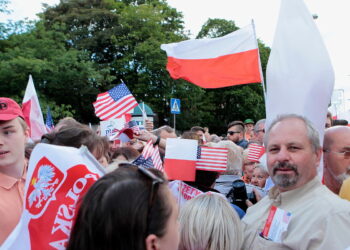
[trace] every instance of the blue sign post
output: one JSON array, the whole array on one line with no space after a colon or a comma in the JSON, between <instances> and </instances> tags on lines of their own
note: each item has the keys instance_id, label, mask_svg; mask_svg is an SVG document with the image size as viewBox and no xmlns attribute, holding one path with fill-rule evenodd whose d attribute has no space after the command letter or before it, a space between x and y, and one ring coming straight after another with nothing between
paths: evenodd
<instances>
[{"instance_id":1,"label":"blue sign post","mask_svg":"<svg viewBox=\"0 0 350 250\"><path fill-rule=\"evenodd\" d=\"M170 106L171 112L174 116L174 130L176 130L176 114L180 114L181 112L181 104L180 99L172 98L171 98L170 102Z\"/></svg>"}]
</instances>

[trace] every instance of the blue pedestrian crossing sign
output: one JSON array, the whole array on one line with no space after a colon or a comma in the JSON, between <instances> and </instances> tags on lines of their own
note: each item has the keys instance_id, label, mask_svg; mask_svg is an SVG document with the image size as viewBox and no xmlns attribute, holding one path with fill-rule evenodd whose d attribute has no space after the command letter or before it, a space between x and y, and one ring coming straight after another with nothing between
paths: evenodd
<instances>
[{"instance_id":1,"label":"blue pedestrian crossing sign","mask_svg":"<svg viewBox=\"0 0 350 250\"><path fill-rule=\"evenodd\" d=\"M174 114L179 114L181 113L180 108L181 108L180 99L172 98L171 99L170 105L171 111L171 113Z\"/></svg>"}]
</instances>

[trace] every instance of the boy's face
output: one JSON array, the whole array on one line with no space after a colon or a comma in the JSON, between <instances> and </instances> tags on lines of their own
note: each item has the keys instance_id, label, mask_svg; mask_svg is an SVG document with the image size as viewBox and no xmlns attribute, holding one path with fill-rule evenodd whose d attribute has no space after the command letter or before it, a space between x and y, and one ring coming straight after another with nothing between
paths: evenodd
<instances>
[{"instance_id":1,"label":"boy's face","mask_svg":"<svg viewBox=\"0 0 350 250\"><path fill-rule=\"evenodd\" d=\"M23 173L24 161L25 144L29 135L28 130L25 131L20 122L20 118L18 117L14 119L7 121L0 121L0 172L7 173L17 172L15 169L22 170Z\"/></svg>"}]
</instances>

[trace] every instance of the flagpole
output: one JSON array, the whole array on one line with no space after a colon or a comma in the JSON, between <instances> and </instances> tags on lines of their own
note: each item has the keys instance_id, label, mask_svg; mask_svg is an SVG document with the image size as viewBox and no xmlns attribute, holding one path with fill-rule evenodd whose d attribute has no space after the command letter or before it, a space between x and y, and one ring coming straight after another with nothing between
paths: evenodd
<instances>
[{"instance_id":1,"label":"flagpole","mask_svg":"<svg viewBox=\"0 0 350 250\"><path fill-rule=\"evenodd\" d=\"M265 104L266 102L266 94L265 83L263 74L262 69L260 57L260 54L258 42L256 35L254 20L252 19L251 21L254 33L255 40L257 45L258 52L258 56L259 68L262 84L263 90L264 98Z\"/></svg>"},{"instance_id":2,"label":"flagpole","mask_svg":"<svg viewBox=\"0 0 350 250\"><path fill-rule=\"evenodd\" d=\"M146 103L142 102L142 109L143 123L145 129L146 127L146 121L147 115L145 111L145 104Z\"/></svg>"}]
</instances>

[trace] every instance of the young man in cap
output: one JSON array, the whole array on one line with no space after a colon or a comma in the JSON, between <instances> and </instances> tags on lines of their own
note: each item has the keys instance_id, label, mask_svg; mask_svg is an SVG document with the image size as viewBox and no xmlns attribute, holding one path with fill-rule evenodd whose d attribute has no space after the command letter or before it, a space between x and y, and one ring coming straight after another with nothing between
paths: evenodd
<instances>
[{"instance_id":1,"label":"young man in cap","mask_svg":"<svg viewBox=\"0 0 350 250\"><path fill-rule=\"evenodd\" d=\"M29 130L24 120L22 110L16 102L10 98L0 97L0 219L0 246L15 227L19 220L21 215L24 199L24 188L26 167L25 164L25 144L29 135Z\"/></svg>"},{"instance_id":2,"label":"young man in cap","mask_svg":"<svg viewBox=\"0 0 350 250\"><path fill-rule=\"evenodd\" d=\"M244 121L245 131L245 138L247 141L251 140L251 139L253 136L254 121L251 119L247 119Z\"/></svg>"}]
</instances>

